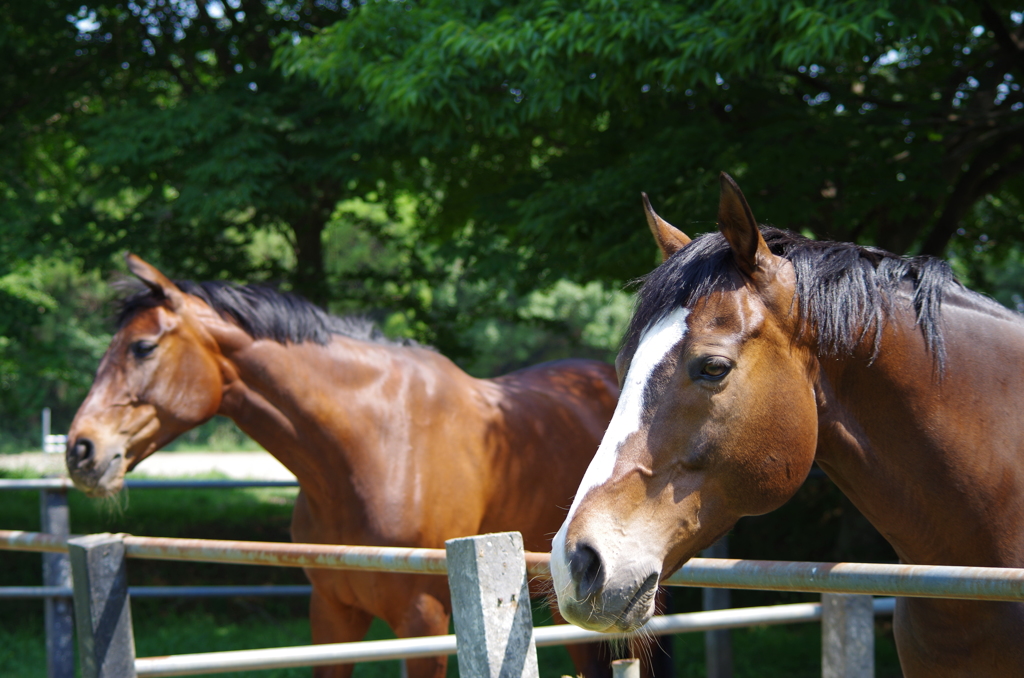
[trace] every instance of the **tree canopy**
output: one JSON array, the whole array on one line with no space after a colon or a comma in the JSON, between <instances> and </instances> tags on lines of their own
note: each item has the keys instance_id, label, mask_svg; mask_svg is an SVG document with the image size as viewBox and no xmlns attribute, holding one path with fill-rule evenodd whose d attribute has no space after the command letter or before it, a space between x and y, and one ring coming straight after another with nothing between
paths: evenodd
<instances>
[{"instance_id":1,"label":"tree canopy","mask_svg":"<svg viewBox=\"0 0 1024 678\"><path fill-rule=\"evenodd\" d=\"M1022 15L1013 5L981 2L717 0L670 3L525 0L521 2L372 3L361 6L346 20L310 36L297 36L277 54L287 73L313 78L341 101L359 102L417 138L444 181L445 197L429 232L443 238L473 222L473 242L481 246L498 237L515 244L526 284L559 274L622 280L644 273L651 263L651 248L637 218L638 192L646 189L662 214L687 230L704 231L711 227L717 172L725 169L739 179L760 219L823 237L872 243L894 251L943 254L959 228L968 236L1020 241L1017 198L1024 161L1021 144ZM972 219L973 210L988 200L984 224Z\"/></svg>"},{"instance_id":2,"label":"tree canopy","mask_svg":"<svg viewBox=\"0 0 1024 678\"><path fill-rule=\"evenodd\" d=\"M178 277L274 282L336 311L370 313L392 333L414 335L484 375L567 354L610 356L629 305L621 286L650 270L658 258L641 216L639 192L648 192L660 214L693 235L713 228L719 170L738 178L759 220L821 238L851 240L899 252L947 255L968 283L1024 308L1024 233L1020 201L1024 184L1024 5L993 1L705 0L671 3L601 0L483 0L349 3L330 0L49 0L0 2L0 325L0 411L26 431L31 411L58 403L57 421L74 411L108 337L110 282L130 249Z\"/></svg>"},{"instance_id":3,"label":"tree canopy","mask_svg":"<svg viewBox=\"0 0 1024 678\"><path fill-rule=\"evenodd\" d=\"M36 3L0 2L0 221L5 229L0 250L0 333L5 341L3 385L5 401L23 413L60 400L73 409L106 342L87 332L59 348L49 327L75 325L73 312L104 312L93 302L91 271L109 272L126 249L137 252L177 276L282 279L320 303L327 303L321 237L339 200L363 193L387 176L396 153L387 153L389 165L369 171L376 146L392 138L385 132L363 133L369 122L356 119L309 83L287 82L272 67L273 42L279 34L298 35L345 17L344 8L334 2L166 2L162 0L89 3L46 0ZM252 257L254 241L276 236L285 246ZM79 262L65 269L66 276L39 275L55 259ZM103 337L101 316L85 325ZM76 279L77 287L58 283L68 276ZM370 161L355 160L361 151ZM88 360L72 359L84 351Z\"/></svg>"},{"instance_id":4,"label":"tree canopy","mask_svg":"<svg viewBox=\"0 0 1024 678\"><path fill-rule=\"evenodd\" d=\"M368 169L378 147L392 140L386 130L365 131L372 124L321 95L314 86L286 81L271 68L272 43L280 34L299 35L344 17L344 10L333 2L227 2L168 3L154 0L149 2L67 3L12 3L5 8L13 56L10 60L12 88L35 84L38 96L11 97L8 113L21 124L3 127L11 132L52 127L61 141L41 148L42 134L21 134L25 146L15 162L34 155L69 170L65 175L25 181L23 202L40 206L35 225L45 222L48 235L95 262L129 247L181 271L200 276L249 275L263 267L265 275L281 275L273 261L251 262L240 251L259 227L271 227L285 236L294 254L293 285L309 296L325 304L321 234L338 201L372 188L389 168ZM52 191L55 200L39 205L39 190ZM37 50L24 36L30 32L39 33ZM10 173L24 178L32 174L23 165ZM37 73L65 75L65 80L34 77Z\"/></svg>"}]
</instances>

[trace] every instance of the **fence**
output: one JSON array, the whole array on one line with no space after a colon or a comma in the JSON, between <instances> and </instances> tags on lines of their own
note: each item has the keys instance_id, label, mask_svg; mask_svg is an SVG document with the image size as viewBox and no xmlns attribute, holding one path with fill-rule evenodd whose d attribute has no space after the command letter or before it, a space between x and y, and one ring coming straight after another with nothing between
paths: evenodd
<instances>
[{"instance_id":1,"label":"fence","mask_svg":"<svg viewBox=\"0 0 1024 678\"><path fill-rule=\"evenodd\" d=\"M42 452L50 454L60 454L64 452L67 444L67 434L51 434L51 411L48 406L41 411L41 432Z\"/></svg>"},{"instance_id":2,"label":"fence","mask_svg":"<svg viewBox=\"0 0 1024 678\"><path fill-rule=\"evenodd\" d=\"M74 658L72 648L72 623L70 562L67 555L58 553L44 553L44 586L0 587L0 598L44 598L48 672L50 678L71 678L74 674ZM38 479L0 480L0 490L39 490L43 530L64 537L68 535L69 518L66 491L74 487L68 478L44 478ZM163 597L200 597L310 595L311 586L163 586L159 587L129 587L129 594L136 598ZM736 626L732 620L745 618L730 613L719 617L711 616L704 620L733 624L707 630L706 635L708 678L732 678L731 646L728 629ZM132 480L125 481L129 489L219 489L265 487L298 487L295 481L181 480ZM746 623L737 622L740 627L756 623L783 623L818 620L821 615L817 608L794 608L788 611L766 609L749 618ZM729 591L725 589L704 589L704 610L729 609ZM705 552L705 556L720 558L728 555L724 539ZM880 614L891 613L890 606L883 605L876 610ZM556 640L550 643L542 633L540 644L559 644ZM808 610L819 616L806 617ZM686 630L703 630L684 626Z\"/></svg>"},{"instance_id":3,"label":"fence","mask_svg":"<svg viewBox=\"0 0 1024 678\"><path fill-rule=\"evenodd\" d=\"M93 535L65 540L48 534L0 531L0 548L71 554L75 585L75 605L84 677L190 675L203 672L328 664L361 660L457 653L464 676L536 676L535 645L604 640L610 636L561 626L533 630L527 606L514 601L525 600L528 577L548 577L547 555L524 553L516 532L448 541L447 549L407 549L134 537L129 535ZM456 635L441 637L135 659L132 639L125 557L356 570L448 574L452 592ZM824 592L823 604L801 604L672 615L651 620L646 630L654 635L762 624L823 619L825 644L823 651L823 675L864 676L873 672L870 614L891 610L892 600L873 601L864 594L1024 602L1024 569L838 563L800 563L694 558L664 583L670 585Z\"/></svg>"},{"instance_id":4,"label":"fence","mask_svg":"<svg viewBox=\"0 0 1024 678\"><path fill-rule=\"evenodd\" d=\"M71 565L66 553L43 553L43 587L0 587L0 598L43 598L47 662L48 678L73 678L74 670ZM0 479L0 490L38 490L40 494L41 531L67 539L70 522L67 493L74 485L68 478L43 478L39 479ZM310 595L311 586L163 586L159 587L131 587L130 594L136 597L204 597L255 596L293 596ZM127 480L128 489L214 489L298 487L297 481L209 480ZM45 447L49 434L49 411L44 409L43 442Z\"/></svg>"},{"instance_id":5,"label":"fence","mask_svg":"<svg viewBox=\"0 0 1024 678\"><path fill-rule=\"evenodd\" d=\"M72 623L70 562L67 555L58 553L43 553L44 587L0 587L0 598L44 598L48 670L49 678L70 678L74 673L71 633ZM74 486L68 478L48 478L29 480L0 480L0 489L34 489L40 491L42 530L67 537L69 522L66 491ZM311 586L165 586L161 587L130 587L129 594L135 598L155 597L204 597L310 595ZM228 480L198 481L130 480L125 483L129 489L222 489L252 487L298 487L296 481L244 481ZM718 630L711 629L706 633L707 678L732 678L731 644L727 625ZM62 453L66 445L67 435L51 434L51 411L45 407L42 411L41 447L45 453ZM703 608L707 610L728 609L730 605L729 590L705 588ZM722 558L728 554L725 540L704 552L704 556ZM876 606L877 613L884 614L891 606ZM813 469L812 477L823 476L819 469ZM766 613L766 618L774 618L771 613Z\"/></svg>"},{"instance_id":6,"label":"fence","mask_svg":"<svg viewBox=\"0 0 1024 678\"><path fill-rule=\"evenodd\" d=\"M43 587L1 587L0 598L44 598L49 677L74 676L72 641L72 596L84 678L191 675L200 673L307 666L458 654L462 676L538 676L535 647L607 640L624 635L599 634L571 626L533 628L528 605L509 604L528 599L527 577L549 577L546 554L525 554L517 532L450 540L446 549L403 549L155 538L105 534L71 537L66 492L73 486L68 479L0 480L0 489L39 489L42 533L0 531L0 548L43 553ZM135 658L129 599L160 596L309 595L309 586L275 587L127 587L125 558L156 559L449 575L456 635L448 636L144 658ZM704 586L704 612L654 617L643 630L651 635L706 631L709 676L731 676L731 658L724 630L746 626L821 621L823 627L822 676L873 677L873 616L893 613L895 598L871 600L870 594L1024 602L1024 570L840 563L792 563L725 559L724 541L688 563L665 582L666 586ZM823 602L728 610L728 588L821 592ZM128 480L128 488L188 488L297 487L295 481L164 481ZM63 452L67 436L50 434L49 408L42 415L42 448L47 453Z\"/></svg>"}]
</instances>

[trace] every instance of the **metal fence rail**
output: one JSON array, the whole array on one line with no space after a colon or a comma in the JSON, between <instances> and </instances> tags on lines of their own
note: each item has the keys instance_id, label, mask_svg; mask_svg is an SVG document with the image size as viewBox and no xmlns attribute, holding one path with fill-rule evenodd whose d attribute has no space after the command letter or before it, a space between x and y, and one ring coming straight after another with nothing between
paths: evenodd
<instances>
[{"instance_id":1,"label":"metal fence rail","mask_svg":"<svg viewBox=\"0 0 1024 678\"><path fill-rule=\"evenodd\" d=\"M32 532L13 530L0 530L0 549L7 550L47 553L64 553L68 551L67 542L68 536L62 536L41 532Z\"/></svg>"},{"instance_id":2,"label":"metal fence rail","mask_svg":"<svg viewBox=\"0 0 1024 678\"><path fill-rule=\"evenodd\" d=\"M129 586L129 594L134 598L196 598L243 597L309 596L313 588L308 585L224 585L221 586ZM0 588L0 599L52 598L57 597L71 598L74 588L53 586L9 586Z\"/></svg>"},{"instance_id":3,"label":"metal fence rail","mask_svg":"<svg viewBox=\"0 0 1024 678\"><path fill-rule=\"evenodd\" d=\"M782 591L820 592L1024 602L1024 569L886 564L823 563L694 558L662 583L672 586L735 588ZM443 575L448 571L445 550L438 549L350 546L140 537L123 535L126 557L134 558L427 574ZM0 530L0 549L59 552L67 550L66 539L43 533ZM548 554L527 553L527 571L532 577L549 578Z\"/></svg>"},{"instance_id":4,"label":"metal fence rail","mask_svg":"<svg viewBox=\"0 0 1024 678\"><path fill-rule=\"evenodd\" d=\"M662 584L672 586L689 586L786 591L819 592L1019 602L1024 601L1024 569L985 567L973 567L856 563L823 563L693 558Z\"/></svg>"},{"instance_id":5,"label":"metal fence rail","mask_svg":"<svg viewBox=\"0 0 1024 678\"><path fill-rule=\"evenodd\" d=\"M124 536L126 555L131 558L233 564L265 565L327 569L356 570L443 575L447 573L445 549L435 549L330 545L150 537ZM67 537L35 532L0 530L0 549L41 552L67 552ZM530 576L549 579L548 554L527 553L527 567Z\"/></svg>"},{"instance_id":6,"label":"metal fence rail","mask_svg":"<svg viewBox=\"0 0 1024 678\"><path fill-rule=\"evenodd\" d=\"M139 537L124 535L126 556L130 558L216 563L284 566L293 567L444 575L447 571L445 551L441 549L407 548L259 542L220 540Z\"/></svg>"},{"instance_id":7,"label":"metal fence rail","mask_svg":"<svg viewBox=\"0 0 1024 678\"><path fill-rule=\"evenodd\" d=\"M202 653L136 659L135 666L137 675L154 677L186 675L230 670L273 669L399 659L408 659L457 654L457 640L455 634L432 637L371 641L282 648ZM661 616L653 618L639 633L661 635L738 628L754 625L772 625L821 621L823 608L819 602L798 604L730 609ZM604 634L569 625L557 625L533 629L536 647L558 646L573 643L599 642L614 639L626 638L629 634ZM896 599L874 600L874 614L891 615Z\"/></svg>"},{"instance_id":8,"label":"metal fence rail","mask_svg":"<svg viewBox=\"0 0 1024 678\"><path fill-rule=\"evenodd\" d=\"M205 480L165 480L129 479L124 482L128 489L232 489L255 488L299 488L298 482L290 480L223 480L219 479ZM21 490L65 490L76 489L70 478L60 477L58 478L9 479L0 479L0 490L14 491Z\"/></svg>"},{"instance_id":9,"label":"metal fence rail","mask_svg":"<svg viewBox=\"0 0 1024 678\"><path fill-rule=\"evenodd\" d=\"M453 563L452 541L446 550L157 538L122 535L92 535L72 540L72 559L82 576L95 572L114 579L92 581L75 588L76 604L107 606L105 589L119 581L122 625L130 635L129 591L125 585L124 558L183 560L443 575L447 572L453 586L451 567L467 567ZM1024 569L835 563L795 563L694 558L665 582L670 585L872 594L1012 601L1024 601ZM143 675L181 675L217 671L340 663L370 659L418 657L455 652L458 646L450 636L295 648L283 648L143 659L130 656L123 670ZM655 618L644 629L650 635L732 628L760 624L789 623L822 619L829 608L851 603L838 618L848 619L848 611L858 606L868 615L890 613L895 599L871 601L862 595L845 596L827 592L828 605L813 603L742 609L718 610ZM67 539L50 534L0 530L0 549L57 553L69 550ZM613 637L569 626L556 626L531 631L537 645L603 640ZM548 554L523 554L520 538L517 558L525 586L526 577L544 577L548 571ZM120 565L111 570L106 553L118 553ZM488 546L502 534L471 538ZM870 637L870 626L860 619L861 638ZM485 570L483 561L470 560L473 569ZM506 571L505 563L493 571Z\"/></svg>"},{"instance_id":10,"label":"metal fence rail","mask_svg":"<svg viewBox=\"0 0 1024 678\"><path fill-rule=\"evenodd\" d=\"M864 594L1024 602L1024 569L851 563L811 563L693 558L663 583L671 586L813 592L822 593L822 603L717 610L653 618L643 632L652 635L726 629L755 625L823 621L823 670L830 675L874 675L853 665L845 649L861 645L859 661L872 656L871 614L891 614L895 598L872 600ZM444 575L450 570L451 552L446 550L140 537L129 535L94 535L75 541L81 570L86 552L97 555L81 544L95 539L119 549L122 574L126 558ZM456 653L455 636L434 637L135 659L133 649L120 669L99 675L184 675L258 668L323 665L382 659L412 658ZM68 479L0 480L0 490L40 490L43 527L47 532L0 531L0 550L40 552L49 560L49 572L44 566L44 587L0 587L0 598L44 598L47 602L48 658L63 656L71 662L70 647L51 649L70 642L70 630L50 632L70 620L70 596L94 595L96 587L72 588L67 559L68 548L66 491L73 486ZM309 595L309 586L127 587L125 578L118 589L130 644L129 598L168 596ZM296 488L294 481L184 480L180 481L132 480L130 488ZM606 640L613 637L570 626L536 628L532 636L538 646ZM522 553L520 541L518 562L530 578L550 578L548 554ZM106 604L105 592L87 604ZM66 663L62 675L73 676L73 667ZM51 661L50 676L58 675Z\"/></svg>"},{"instance_id":11,"label":"metal fence rail","mask_svg":"<svg viewBox=\"0 0 1024 678\"><path fill-rule=\"evenodd\" d=\"M455 635L397 639L283 648L204 653L135 659L136 675L153 677L191 675L229 671L262 670L362 662L420 658L456 654L457 650Z\"/></svg>"}]
</instances>

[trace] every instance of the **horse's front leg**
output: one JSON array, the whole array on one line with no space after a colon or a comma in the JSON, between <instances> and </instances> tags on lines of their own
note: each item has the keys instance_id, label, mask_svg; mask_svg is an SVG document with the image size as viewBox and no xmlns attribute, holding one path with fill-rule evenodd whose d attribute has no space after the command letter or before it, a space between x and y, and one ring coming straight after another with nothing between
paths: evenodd
<instances>
[{"instance_id":1,"label":"horse's front leg","mask_svg":"<svg viewBox=\"0 0 1024 678\"><path fill-rule=\"evenodd\" d=\"M310 603L310 619L313 644L355 642L363 640L373 619L372 615L365 611L339 601L330 589L319 590L315 582ZM314 678L350 678L354 668L352 664L315 667L313 672Z\"/></svg>"},{"instance_id":2,"label":"horse's front leg","mask_svg":"<svg viewBox=\"0 0 1024 678\"><path fill-rule=\"evenodd\" d=\"M387 620L397 636L401 638L444 635L448 634L450 614L445 605L435 595L421 590L413 595L404 611L398 614L397 618ZM448 657L440 656L427 658L406 660L407 678L445 678Z\"/></svg>"}]
</instances>

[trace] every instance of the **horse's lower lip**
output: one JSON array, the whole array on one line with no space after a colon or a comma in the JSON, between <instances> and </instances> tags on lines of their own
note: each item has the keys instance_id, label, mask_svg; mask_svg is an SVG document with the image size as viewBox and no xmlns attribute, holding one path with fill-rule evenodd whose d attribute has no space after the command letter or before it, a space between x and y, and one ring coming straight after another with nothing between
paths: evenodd
<instances>
[{"instance_id":1,"label":"horse's lower lip","mask_svg":"<svg viewBox=\"0 0 1024 678\"><path fill-rule=\"evenodd\" d=\"M647 603L651 596L655 596L660 578L659 573L652 573L637 590L618 617L613 625L619 628L626 628L631 631L642 625L629 622L628 618L636 607L642 603Z\"/></svg>"},{"instance_id":2,"label":"horse's lower lip","mask_svg":"<svg viewBox=\"0 0 1024 678\"><path fill-rule=\"evenodd\" d=\"M71 477L76 487L86 495L91 498L103 498L115 495L119 490L115 491L101 484L102 478L92 479L87 480L80 477L73 477Z\"/></svg>"},{"instance_id":3,"label":"horse's lower lip","mask_svg":"<svg viewBox=\"0 0 1024 678\"><path fill-rule=\"evenodd\" d=\"M116 454L109 460L100 473L90 473L72 472L71 477L76 486L89 497L102 498L115 495L122 489L123 477L119 472L123 458L121 454ZM110 486L116 484L116 489Z\"/></svg>"}]
</instances>

